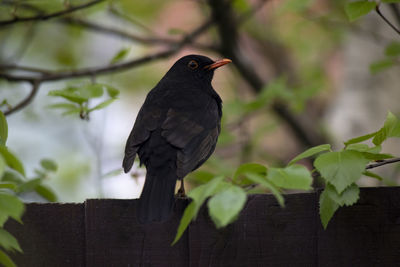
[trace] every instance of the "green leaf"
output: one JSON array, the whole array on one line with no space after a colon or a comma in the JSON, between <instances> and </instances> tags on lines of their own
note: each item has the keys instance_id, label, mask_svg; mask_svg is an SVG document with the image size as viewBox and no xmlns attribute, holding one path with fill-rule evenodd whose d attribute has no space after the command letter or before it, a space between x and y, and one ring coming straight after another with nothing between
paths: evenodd
<instances>
[{"instance_id":1,"label":"green leaf","mask_svg":"<svg viewBox=\"0 0 400 267\"><path fill-rule=\"evenodd\" d=\"M381 2L386 3L400 3L400 0L381 0Z\"/></svg>"},{"instance_id":2,"label":"green leaf","mask_svg":"<svg viewBox=\"0 0 400 267\"><path fill-rule=\"evenodd\" d=\"M45 199L51 202L55 202L57 201L57 197L55 193L52 190L52 189L47 186L43 185L44 184L40 184L35 187L35 192L41 196Z\"/></svg>"},{"instance_id":3,"label":"green leaf","mask_svg":"<svg viewBox=\"0 0 400 267\"><path fill-rule=\"evenodd\" d=\"M24 182L24 179L22 175L21 174L14 171L8 170L7 169L4 173L3 178L2 176L2 181L6 182L12 182L18 185Z\"/></svg>"},{"instance_id":4,"label":"green leaf","mask_svg":"<svg viewBox=\"0 0 400 267\"><path fill-rule=\"evenodd\" d=\"M241 179L245 178L246 175L244 174L249 173L253 173L258 174L262 176L265 176L267 173L267 168L263 165L256 163L244 163L237 168L234 174L233 179L234 182L238 182L240 178Z\"/></svg>"},{"instance_id":5,"label":"green leaf","mask_svg":"<svg viewBox=\"0 0 400 267\"><path fill-rule=\"evenodd\" d=\"M118 63L119 62L126 58L126 57L129 53L130 52L130 48L124 48L120 50L119 50L115 55L110 62L112 64Z\"/></svg>"},{"instance_id":6,"label":"green leaf","mask_svg":"<svg viewBox=\"0 0 400 267\"><path fill-rule=\"evenodd\" d=\"M353 150L361 152L365 152L369 150L370 148L367 144L363 144L357 143L355 144L351 144L346 147L346 150Z\"/></svg>"},{"instance_id":7,"label":"green leaf","mask_svg":"<svg viewBox=\"0 0 400 267\"><path fill-rule=\"evenodd\" d=\"M8 267L17 267L10 257L4 252L1 249L0 251L0 262L3 266Z\"/></svg>"},{"instance_id":8,"label":"green leaf","mask_svg":"<svg viewBox=\"0 0 400 267\"><path fill-rule=\"evenodd\" d=\"M2 155L1 153L0 156L0 180L1 180L5 171L6 166L6 162L3 156Z\"/></svg>"},{"instance_id":9,"label":"green leaf","mask_svg":"<svg viewBox=\"0 0 400 267\"><path fill-rule=\"evenodd\" d=\"M56 162L50 159L42 159L40 162L40 164L45 170L54 172L57 171L58 166L57 166Z\"/></svg>"},{"instance_id":10,"label":"green leaf","mask_svg":"<svg viewBox=\"0 0 400 267\"><path fill-rule=\"evenodd\" d=\"M18 190L19 193L28 192L32 191L41 183L43 178L36 178L29 180L26 182L19 185Z\"/></svg>"},{"instance_id":11,"label":"green leaf","mask_svg":"<svg viewBox=\"0 0 400 267\"><path fill-rule=\"evenodd\" d=\"M2 111L0 111L0 145L1 145L5 146L8 136L8 128L7 121Z\"/></svg>"},{"instance_id":12,"label":"green leaf","mask_svg":"<svg viewBox=\"0 0 400 267\"><path fill-rule=\"evenodd\" d=\"M325 229L326 229L329 222L338 208L339 208L339 206L336 202L331 199L326 189L321 193L319 203L319 209L321 221L324 228Z\"/></svg>"},{"instance_id":13,"label":"green leaf","mask_svg":"<svg viewBox=\"0 0 400 267\"><path fill-rule=\"evenodd\" d=\"M17 197L13 195L4 192L0 192L0 218L2 218L2 220L0 220L0 227L1 227L5 224L4 216L9 216L16 220L16 221L21 222L21 217L24 211L25 207L21 200Z\"/></svg>"},{"instance_id":14,"label":"green leaf","mask_svg":"<svg viewBox=\"0 0 400 267\"><path fill-rule=\"evenodd\" d=\"M362 1L351 2L346 4L345 7L345 11L350 21L353 21L367 14L371 11L376 7L376 2L371 2L366 0L362 0Z\"/></svg>"},{"instance_id":15,"label":"green leaf","mask_svg":"<svg viewBox=\"0 0 400 267\"><path fill-rule=\"evenodd\" d=\"M178 241L188 226L191 220L195 219L196 216L202 205L207 198L221 190L228 185L223 182L224 176L218 176L213 179L207 183L197 187L189 192L188 195L193 200L185 209L184 214L179 224L177 234L172 244L173 245Z\"/></svg>"},{"instance_id":16,"label":"green leaf","mask_svg":"<svg viewBox=\"0 0 400 267\"><path fill-rule=\"evenodd\" d=\"M96 110L102 109L106 107L116 100L116 98L113 98L109 99L100 103L94 107L88 110L91 111L89 112Z\"/></svg>"},{"instance_id":17,"label":"green leaf","mask_svg":"<svg viewBox=\"0 0 400 267\"><path fill-rule=\"evenodd\" d=\"M202 170L198 170L192 173L186 178L185 179L189 178L189 180L194 182L197 183L203 184L208 182L214 178L215 176L216 175L212 173L207 171Z\"/></svg>"},{"instance_id":18,"label":"green leaf","mask_svg":"<svg viewBox=\"0 0 400 267\"><path fill-rule=\"evenodd\" d=\"M381 160L391 158L395 157L394 156L389 154L383 154L379 153L381 149L381 146L370 147L366 144L351 144L345 148L347 149L345 150L352 150L362 152L362 153L366 159L371 160Z\"/></svg>"},{"instance_id":19,"label":"green leaf","mask_svg":"<svg viewBox=\"0 0 400 267\"><path fill-rule=\"evenodd\" d=\"M7 231L2 228L0 228L0 246L2 246L5 250L10 251L17 251L22 253L22 250L16 238Z\"/></svg>"},{"instance_id":20,"label":"green leaf","mask_svg":"<svg viewBox=\"0 0 400 267\"><path fill-rule=\"evenodd\" d=\"M111 98L115 98L119 95L120 91L117 89L113 87L108 85L104 85L106 88L108 94Z\"/></svg>"},{"instance_id":21,"label":"green leaf","mask_svg":"<svg viewBox=\"0 0 400 267\"><path fill-rule=\"evenodd\" d=\"M377 174L370 171L365 171L364 170L363 175L376 179L380 181L383 181L384 180L383 177L382 177Z\"/></svg>"},{"instance_id":22,"label":"green leaf","mask_svg":"<svg viewBox=\"0 0 400 267\"><path fill-rule=\"evenodd\" d=\"M232 185L214 195L207 203L210 215L217 228L220 228L225 226L232 222L238 215L243 208L246 202L246 192L242 188Z\"/></svg>"},{"instance_id":23,"label":"green leaf","mask_svg":"<svg viewBox=\"0 0 400 267\"><path fill-rule=\"evenodd\" d=\"M348 206L352 205L358 201L359 197L359 191L360 193L359 187L355 184L353 184L348 187L340 194L335 190L334 186L329 183L327 183L325 190L329 195L329 197L339 205L344 207L344 205Z\"/></svg>"},{"instance_id":24,"label":"green leaf","mask_svg":"<svg viewBox=\"0 0 400 267\"><path fill-rule=\"evenodd\" d=\"M5 147L4 146L0 146L0 153L8 166L18 172L22 175L25 176L25 173L24 168L22 164L18 158Z\"/></svg>"},{"instance_id":25,"label":"green leaf","mask_svg":"<svg viewBox=\"0 0 400 267\"><path fill-rule=\"evenodd\" d=\"M198 211L194 202L192 202L185 208L184 213L180 221L180 223L177 230L177 233L171 245L173 245L179 240L186 229L190 223L195 217Z\"/></svg>"},{"instance_id":26,"label":"green leaf","mask_svg":"<svg viewBox=\"0 0 400 267\"><path fill-rule=\"evenodd\" d=\"M192 190L188 193L188 197L192 198L196 205L197 211L201 206L207 198L216 193L221 187L224 178L223 176L219 176L217 177L216 177L206 184L201 185Z\"/></svg>"},{"instance_id":27,"label":"green leaf","mask_svg":"<svg viewBox=\"0 0 400 267\"><path fill-rule=\"evenodd\" d=\"M49 105L46 107L53 109L63 109L70 110L78 108L80 109L80 107L75 104L69 103L57 103L55 104Z\"/></svg>"},{"instance_id":28,"label":"green leaf","mask_svg":"<svg viewBox=\"0 0 400 267\"><path fill-rule=\"evenodd\" d=\"M17 189L17 185L15 183L9 182L0 182L0 189L4 188L5 189L9 189L13 191L16 191Z\"/></svg>"},{"instance_id":29,"label":"green leaf","mask_svg":"<svg viewBox=\"0 0 400 267\"><path fill-rule=\"evenodd\" d=\"M330 151L331 149L331 145L329 144L322 144L324 145L320 145L310 148L298 155L289 162L288 165L290 165L300 160L314 155L324 151Z\"/></svg>"},{"instance_id":30,"label":"green leaf","mask_svg":"<svg viewBox=\"0 0 400 267\"><path fill-rule=\"evenodd\" d=\"M392 59L382 59L384 60L377 61L371 64L369 67L371 73L374 74L378 73L391 67L395 65L395 61Z\"/></svg>"},{"instance_id":31,"label":"green leaf","mask_svg":"<svg viewBox=\"0 0 400 267\"><path fill-rule=\"evenodd\" d=\"M260 185L270 190L271 192L275 197L280 205L280 206L284 207L284 199L282 195L279 190L274 184L267 180L265 176L263 176L253 173L246 173L246 176L255 183Z\"/></svg>"},{"instance_id":32,"label":"green leaf","mask_svg":"<svg viewBox=\"0 0 400 267\"><path fill-rule=\"evenodd\" d=\"M362 152L365 158L371 161L373 160L377 161L378 160L382 160L387 159L394 158L394 156L390 154L376 153Z\"/></svg>"},{"instance_id":33,"label":"green leaf","mask_svg":"<svg viewBox=\"0 0 400 267\"><path fill-rule=\"evenodd\" d=\"M102 96L104 92L104 88L105 88L103 84L88 84L78 88L78 90L81 96L83 96L88 99L93 98L97 98Z\"/></svg>"},{"instance_id":34,"label":"green leaf","mask_svg":"<svg viewBox=\"0 0 400 267\"><path fill-rule=\"evenodd\" d=\"M361 152L349 150L337 152L329 152L318 156L314 163L314 165L321 174L321 176L334 186L338 192L338 193L342 193L344 189L352 184L358 180L361 176L365 169L366 165L369 161L364 156Z\"/></svg>"},{"instance_id":35,"label":"green leaf","mask_svg":"<svg viewBox=\"0 0 400 267\"><path fill-rule=\"evenodd\" d=\"M387 46L385 50L385 54L386 56L390 56L395 57L400 55L400 42L392 42Z\"/></svg>"},{"instance_id":36,"label":"green leaf","mask_svg":"<svg viewBox=\"0 0 400 267\"><path fill-rule=\"evenodd\" d=\"M310 172L307 168L301 165L296 164L283 168L270 168L268 172L267 178L273 183L277 186L283 188L290 189L311 190L312 178Z\"/></svg>"},{"instance_id":37,"label":"green leaf","mask_svg":"<svg viewBox=\"0 0 400 267\"><path fill-rule=\"evenodd\" d=\"M79 113L83 112L83 108L79 107L76 107L76 108L64 111L62 114L63 116L68 115L81 114Z\"/></svg>"},{"instance_id":38,"label":"green leaf","mask_svg":"<svg viewBox=\"0 0 400 267\"><path fill-rule=\"evenodd\" d=\"M354 138L351 139L345 142L344 143L345 146L350 146L348 145L359 143L367 140L370 139L375 136L377 132L373 132L375 133L372 133L365 135Z\"/></svg>"},{"instance_id":39,"label":"green leaf","mask_svg":"<svg viewBox=\"0 0 400 267\"><path fill-rule=\"evenodd\" d=\"M399 119L390 112L389 112L383 126L376 134L372 141L375 145L379 145L388 138L393 137L400 137L400 123Z\"/></svg>"},{"instance_id":40,"label":"green leaf","mask_svg":"<svg viewBox=\"0 0 400 267\"><path fill-rule=\"evenodd\" d=\"M72 102L80 104L80 105L88 101L89 98L90 97L81 95L79 88L75 87L69 87L64 89L58 90L53 90L49 91L48 96L56 96L64 98Z\"/></svg>"}]
</instances>

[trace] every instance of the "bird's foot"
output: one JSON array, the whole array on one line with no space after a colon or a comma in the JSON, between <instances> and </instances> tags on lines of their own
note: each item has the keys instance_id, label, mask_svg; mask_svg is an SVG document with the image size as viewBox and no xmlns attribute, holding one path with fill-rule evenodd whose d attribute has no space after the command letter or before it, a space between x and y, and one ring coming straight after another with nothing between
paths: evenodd
<instances>
[{"instance_id":1,"label":"bird's foot","mask_svg":"<svg viewBox=\"0 0 400 267\"><path fill-rule=\"evenodd\" d=\"M185 193L185 190L182 190L180 188L175 196L177 198L186 198L187 197Z\"/></svg>"},{"instance_id":2,"label":"bird's foot","mask_svg":"<svg viewBox=\"0 0 400 267\"><path fill-rule=\"evenodd\" d=\"M185 191L183 179L182 178L180 187L176 195L175 196L175 197L180 198L185 198L187 197L185 193Z\"/></svg>"}]
</instances>

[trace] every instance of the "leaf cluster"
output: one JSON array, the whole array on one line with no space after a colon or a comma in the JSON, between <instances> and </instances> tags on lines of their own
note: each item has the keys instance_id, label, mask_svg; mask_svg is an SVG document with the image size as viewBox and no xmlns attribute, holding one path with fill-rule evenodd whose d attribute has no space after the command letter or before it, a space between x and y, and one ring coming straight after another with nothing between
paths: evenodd
<instances>
[{"instance_id":1,"label":"leaf cluster","mask_svg":"<svg viewBox=\"0 0 400 267\"><path fill-rule=\"evenodd\" d=\"M79 114L81 119L89 119L89 114L94 111L102 109L108 106L117 99L120 91L109 85L98 83L93 84L86 84L73 86L69 86L63 89L57 90L53 90L49 91L48 95L55 97L61 97L68 102L62 102L50 105L49 108L58 109L63 110L63 115L68 115ZM106 99L95 105L91 107L89 102L94 99L103 97L106 91L107 95Z\"/></svg>"},{"instance_id":2,"label":"leaf cluster","mask_svg":"<svg viewBox=\"0 0 400 267\"><path fill-rule=\"evenodd\" d=\"M367 164L372 161L379 161L393 157L392 155L381 153L381 144L390 137L400 137L400 120L389 112L382 128L375 132L348 140L344 144L343 150L332 151L330 143L313 147L305 151L294 158L284 167L278 168L269 167L256 163L247 163L240 166L230 175L217 175L204 171L198 171L190 178L200 184L188 194L192 201L185 210L179 226L175 239L172 244L176 243L189 225L191 221L195 219L202 205L208 200L207 205L209 215L217 228L223 227L233 222L239 215L240 211L244 208L248 194L253 193L255 188L261 188L270 192L274 195L280 205L284 208L284 199L281 192L285 189L306 190L311 189L312 177L311 171L296 162L308 157L315 157L314 165L315 169L312 171L317 171L325 182L325 188L319 197L321 223L326 228L333 215L339 207L352 205L358 201L360 190L356 183L363 175L381 180L381 176L366 170ZM362 143L372 139L372 146Z\"/></svg>"},{"instance_id":3,"label":"leaf cluster","mask_svg":"<svg viewBox=\"0 0 400 267\"><path fill-rule=\"evenodd\" d=\"M39 168L35 170L35 176L29 179L27 178L23 164L14 153L10 151L6 144L8 133L8 126L4 115L0 110L0 263L6 266L16 266L6 252L18 252L22 253L22 249L14 236L3 228L6 221L10 218L22 223L21 218L26 207L19 197L19 195L29 192L35 192L47 200L53 202L58 199L51 189L42 183L48 176L48 174L57 170L57 165L53 160L47 159L41 160Z\"/></svg>"}]
</instances>

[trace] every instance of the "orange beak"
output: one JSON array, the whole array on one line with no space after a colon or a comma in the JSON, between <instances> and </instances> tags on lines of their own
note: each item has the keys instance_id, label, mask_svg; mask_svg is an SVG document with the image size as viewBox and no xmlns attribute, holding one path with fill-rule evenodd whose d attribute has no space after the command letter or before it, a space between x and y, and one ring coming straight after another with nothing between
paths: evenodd
<instances>
[{"instance_id":1,"label":"orange beak","mask_svg":"<svg viewBox=\"0 0 400 267\"><path fill-rule=\"evenodd\" d=\"M220 59L222 60L218 60L211 64L204 67L204 69L212 70L220 67L227 64L232 62L232 60L228 59Z\"/></svg>"}]
</instances>

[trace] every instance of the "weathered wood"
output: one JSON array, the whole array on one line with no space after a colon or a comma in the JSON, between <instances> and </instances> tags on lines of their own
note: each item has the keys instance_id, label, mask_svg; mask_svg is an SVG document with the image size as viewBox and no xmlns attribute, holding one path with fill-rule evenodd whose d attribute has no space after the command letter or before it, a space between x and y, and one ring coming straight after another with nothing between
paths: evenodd
<instances>
[{"instance_id":1,"label":"weathered wood","mask_svg":"<svg viewBox=\"0 0 400 267\"><path fill-rule=\"evenodd\" d=\"M86 246L87 256L86 261L88 266L98 267L103 266L133 266L187 266L189 257L186 233L174 247L170 245L174 239L180 218L186 205L187 200L178 200L175 208L175 212L170 220L164 223L155 223L144 225L138 223L135 216L137 200L88 200L86 203Z\"/></svg>"},{"instance_id":2,"label":"weathered wood","mask_svg":"<svg viewBox=\"0 0 400 267\"><path fill-rule=\"evenodd\" d=\"M184 209L189 202L185 199L177 200L174 214L167 222L144 225L137 223L135 215L137 200L88 200L83 204L27 204L27 210L23 218L24 226L10 220L5 227L17 237L25 253L12 256L19 266L39 267L48 266L87 266L91 267L108 266L271 266L400 266L400 186L391 188L361 188L361 198L356 205L340 209L329 224L327 230L323 230L319 219L318 206L319 192L285 195L286 207L282 209L272 195L256 195L250 196L245 208L236 222L223 229L216 229L203 206L197 219L174 247L170 246Z\"/></svg>"},{"instance_id":3,"label":"weathered wood","mask_svg":"<svg viewBox=\"0 0 400 267\"><path fill-rule=\"evenodd\" d=\"M361 190L360 199L356 205L339 209L330 222L326 230L324 231L320 223L318 229L319 237L318 246L319 266L384 266L400 266L400 188L382 187L384 188L364 188Z\"/></svg>"},{"instance_id":4,"label":"weathered wood","mask_svg":"<svg viewBox=\"0 0 400 267\"><path fill-rule=\"evenodd\" d=\"M84 208L83 204L43 204L31 203L27 205L27 209L22 219L24 224L20 224L10 219L4 227L11 232L16 237L20 244L24 254L11 254L12 258L19 267L69 267L73 266L76 267L85 266L85 249Z\"/></svg>"},{"instance_id":5,"label":"weathered wood","mask_svg":"<svg viewBox=\"0 0 400 267\"><path fill-rule=\"evenodd\" d=\"M190 258L191 266L316 266L317 238L316 226L318 213L315 212L316 206L316 195L312 193L305 194L290 194L285 197L286 207L282 209L272 195L251 195L243 211L236 222L221 230L216 230L208 215L207 210L203 209L198 218L190 227L189 232Z\"/></svg>"}]
</instances>

